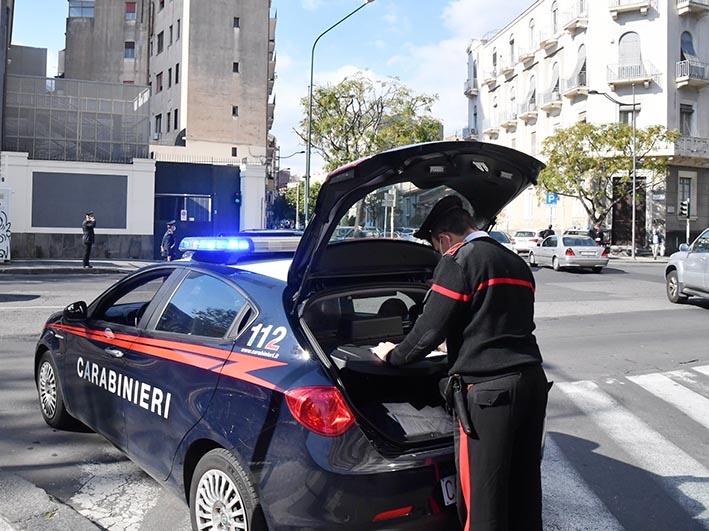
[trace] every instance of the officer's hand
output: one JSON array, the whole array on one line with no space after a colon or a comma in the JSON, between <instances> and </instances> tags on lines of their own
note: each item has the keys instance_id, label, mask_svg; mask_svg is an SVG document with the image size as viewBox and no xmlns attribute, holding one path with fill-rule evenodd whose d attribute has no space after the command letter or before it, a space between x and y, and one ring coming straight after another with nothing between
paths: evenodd
<instances>
[{"instance_id":1,"label":"officer's hand","mask_svg":"<svg viewBox=\"0 0 709 531\"><path fill-rule=\"evenodd\" d=\"M387 356L390 351L394 349L396 345L391 342L381 342L375 347L371 348L372 352L383 361L386 361Z\"/></svg>"}]
</instances>

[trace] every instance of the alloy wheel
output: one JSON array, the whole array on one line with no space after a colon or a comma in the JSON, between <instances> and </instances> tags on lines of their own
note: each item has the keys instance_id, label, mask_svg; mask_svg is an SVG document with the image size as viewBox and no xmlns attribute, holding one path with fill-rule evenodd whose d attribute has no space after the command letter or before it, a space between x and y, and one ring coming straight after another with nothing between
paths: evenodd
<instances>
[{"instance_id":1,"label":"alloy wheel","mask_svg":"<svg viewBox=\"0 0 709 531\"><path fill-rule=\"evenodd\" d=\"M56 412L57 404L57 388L56 375L50 362L44 362L40 368L38 381L39 387L40 404L45 414L48 418L53 418Z\"/></svg>"},{"instance_id":2,"label":"alloy wheel","mask_svg":"<svg viewBox=\"0 0 709 531\"><path fill-rule=\"evenodd\" d=\"M246 512L243 501L236 485L229 476L220 470L213 469L206 472L201 478L197 488L195 509L200 530L234 531L239 530L247 531L249 528L246 516Z\"/></svg>"}]
</instances>

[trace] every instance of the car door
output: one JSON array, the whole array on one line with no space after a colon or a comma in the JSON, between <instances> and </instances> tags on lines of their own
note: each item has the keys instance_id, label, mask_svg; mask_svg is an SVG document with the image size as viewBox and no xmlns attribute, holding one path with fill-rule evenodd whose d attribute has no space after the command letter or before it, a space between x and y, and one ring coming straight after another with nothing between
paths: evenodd
<instances>
[{"instance_id":1,"label":"car door","mask_svg":"<svg viewBox=\"0 0 709 531\"><path fill-rule=\"evenodd\" d=\"M686 287L702 290L709 290L709 282L706 277L709 272L709 229L707 229L694 241L684 262L684 275L683 282Z\"/></svg>"},{"instance_id":2,"label":"car door","mask_svg":"<svg viewBox=\"0 0 709 531\"><path fill-rule=\"evenodd\" d=\"M550 265L554 249L556 245L556 237L550 236L543 240L540 246L536 248L536 252L540 255L537 261L540 265Z\"/></svg>"},{"instance_id":3,"label":"car door","mask_svg":"<svg viewBox=\"0 0 709 531\"><path fill-rule=\"evenodd\" d=\"M62 329L67 333L65 365L67 406L77 418L121 448L125 447L124 405L127 395L133 395L124 372L124 358L129 352L136 338L140 337L149 312L150 305L155 299L157 293L173 272L173 268L162 268L129 278L119 283L94 302L88 309L88 318L81 322L74 322Z\"/></svg>"},{"instance_id":4,"label":"car door","mask_svg":"<svg viewBox=\"0 0 709 531\"><path fill-rule=\"evenodd\" d=\"M221 370L233 347L233 339L239 323L246 321L252 311L246 297L232 284L207 271L186 270L174 292L160 303L159 310L154 313L144 333L124 359L126 376L141 384L138 399L127 403L125 411L129 455L150 473L159 478L167 478L178 445L188 431L203 415L213 396Z\"/></svg>"}]
</instances>

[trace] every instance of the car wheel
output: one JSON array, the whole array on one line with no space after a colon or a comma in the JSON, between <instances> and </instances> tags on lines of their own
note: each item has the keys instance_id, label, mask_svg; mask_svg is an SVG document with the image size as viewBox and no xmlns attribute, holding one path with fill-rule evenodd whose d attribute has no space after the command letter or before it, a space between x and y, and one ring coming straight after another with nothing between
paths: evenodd
<instances>
[{"instance_id":1,"label":"car wheel","mask_svg":"<svg viewBox=\"0 0 709 531\"><path fill-rule=\"evenodd\" d=\"M666 288L667 296L670 302L675 303L683 303L687 301L688 297L682 294L676 271L670 271L666 278Z\"/></svg>"},{"instance_id":2,"label":"car wheel","mask_svg":"<svg viewBox=\"0 0 709 531\"><path fill-rule=\"evenodd\" d=\"M67 429L72 427L76 424L76 420L70 416L65 407L64 402L63 394L57 371L56 365L51 354L48 350L41 357L37 373L36 384L38 391L40 409L43 417L46 423L51 426L58 429Z\"/></svg>"},{"instance_id":3,"label":"car wheel","mask_svg":"<svg viewBox=\"0 0 709 531\"><path fill-rule=\"evenodd\" d=\"M601 273L603 269L603 267L601 266L593 266L592 269L593 272L596 273Z\"/></svg>"},{"instance_id":4,"label":"car wheel","mask_svg":"<svg viewBox=\"0 0 709 531\"><path fill-rule=\"evenodd\" d=\"M190 488L190 511L193 530L213 529L253 531L263 531L267 529L257 494L253 485L244 469L231 452L220 448L206 453L196 466Z\"/></svg>"},{"instance_id":5,"label":"car wheel","mask_svg":"<svg viewBox=\"0 0 709 531\"><path fill-rule=\"evenodd\" d=\"M530 251L528 257L528 264L531 266L536 266L536 260L533 252Z\"/></svg>"},{"instance_id":6,"label":"car wheel","mask_svg":"<svg viewBox=\"0 0 709 531\"><path fill-rule=\"evenodd\" d=\"M558 259L555 255L552 260L552 266L555 271L559 271L560 269L560 267Z\"/></svg>"}]
</instances>

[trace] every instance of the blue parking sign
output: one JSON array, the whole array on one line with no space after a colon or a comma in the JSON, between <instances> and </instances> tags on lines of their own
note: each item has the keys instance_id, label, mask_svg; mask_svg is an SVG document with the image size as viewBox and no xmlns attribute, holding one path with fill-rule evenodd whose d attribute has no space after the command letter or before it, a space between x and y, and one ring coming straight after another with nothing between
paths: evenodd
<instances>
[{"instance_id":1,"label":"blue parking sign","mask_svg":"<svg viewBox=\"0 0 709 531\"><path fill-rule=\"evenodd\" d=\"M558 194L554 193L547 193L546 196L546 204L549 205L556 205L558 201Z\"/></svg>"}]
</instances>

